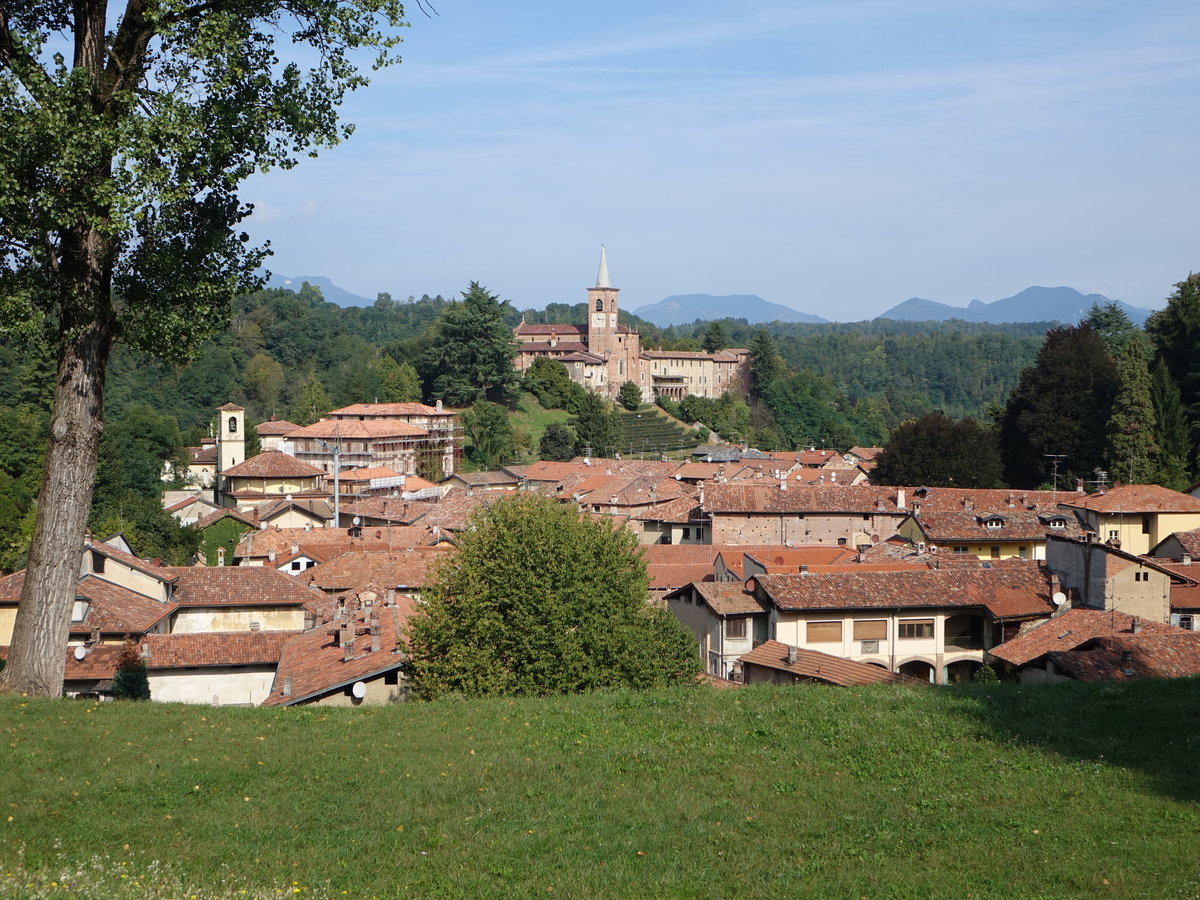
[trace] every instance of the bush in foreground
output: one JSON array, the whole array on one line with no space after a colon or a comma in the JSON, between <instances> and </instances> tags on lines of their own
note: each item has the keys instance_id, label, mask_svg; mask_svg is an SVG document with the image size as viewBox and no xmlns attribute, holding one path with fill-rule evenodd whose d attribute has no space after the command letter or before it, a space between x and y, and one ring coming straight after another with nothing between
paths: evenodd
<instances>
[{"instance_id":1,"label":"bush in foreground","mask_svg":"<svg viewBox=\"0 0 1200 900\"><path fill-rule=\"evenodd\" d=\"M428 698L454 692L470 695L558 694L619 687L649 688L692 680L700 668L693 639L668 613L647 605L647 571L633 534L608 520L581 516L574 507L532 494L499 502L477 512L454 557L442 564L430 589L423 594L424 612L409 622L409 675L417 689Z\"/></svg>"}]
</instances>

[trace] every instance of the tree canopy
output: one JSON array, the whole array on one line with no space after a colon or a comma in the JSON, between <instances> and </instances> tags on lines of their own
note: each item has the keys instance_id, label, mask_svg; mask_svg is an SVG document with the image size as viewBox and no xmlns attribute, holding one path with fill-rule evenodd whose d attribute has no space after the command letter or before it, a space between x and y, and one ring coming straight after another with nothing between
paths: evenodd
<instances>
[{"instance_id":1,"label":"tree canopy","mask_svg":"<svg viewBox=\"0 0 1200 900\"><path fill-rule=\"evenodd\" d=\"M995 488L1001 485L1001 463L994 430L972 419L953 420L939 410L898 426L877 458L871 474L871 483L883 485L906 485L936 487Z\"/></svg>"},{"instance_id":2,"label":"tree canopy","mask_svg":"<svg viewBox=\"0 0 1200 900\"><path fill-rule=\"evenodd\" d=\"M408 622L409 675L419 692L431 698L450 693L473 695L545 695L621 687L648 688L690 681L701 668L695 641L666 611L648 605L646 568L633 533L610 521L582 515L574 506L531 494L501 500L475 513L453 556L438 565L433 584L422 595L422 611Z\"/></svg>"},{"instance_id":3,"label":"tree canopy","mask_svg":"<svg viewBox=\"0 0 1200 900\"><path fill-rule=\"evenodd\" d=\"M295 3L230 0L197 3L130 1L110 12L108 0L0 5L0 334L46 335L57 363L53 409L28 566L1 687L52 696L60 693L65 662L66 629L87 518L102 422L108 361L116 341L175 358L185 358L222 325L235 292L254 285L267 248L252 246L238 227L252 210L237 196L240 183L255 171L293 165L300 157L336 143L351 132L336 114L347 93L367 83L356 63L357 51L371 50L375 66L386 65L404 19L399 0L305 0Z\"/></svg>"},{"instance_id":4,"label":"tree canopy","mask_svg":"<svg viewBox=\"0 0 1200 900\"><path fill-rule=\"evenodd\" d=\"M505 322L505 312L497 295L491 294L477 282L471 282L461 302L453 304L445 310L436 326L437 336L427 360L435 397L453 405L468 405L482 399L494 402L508 402L519 380L513 365L517 347L512 330Z\"/></svg>"}]
</instances>

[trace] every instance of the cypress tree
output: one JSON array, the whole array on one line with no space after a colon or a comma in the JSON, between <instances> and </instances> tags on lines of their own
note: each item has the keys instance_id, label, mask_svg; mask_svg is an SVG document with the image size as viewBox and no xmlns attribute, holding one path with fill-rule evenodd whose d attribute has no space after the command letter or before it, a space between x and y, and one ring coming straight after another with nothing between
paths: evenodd
<instances>
[{"instance_id":1,"label":"cypress tree","mask_svg":"<svg viewBox=\"0 0 1200 900\"><path fill-rule=\"evenodd\" d=\"M1158 483L1175 490L1184 490L1190 485L1189 460L1191 451L1190 430L1179 387L1172 378L1165 360L1160 357L1151 370L1150 394L1155 416L1154 433L1159 449L1159 468Z\"/></svg>"},{"instance_id":2,"label":"cypress tree","mask_svg":"<svg viewBox=\"0 0 1200 900\"><path fill-rule=\"evenodd\" d=\"M1119 384L1107 425L1108 453L1110 476L1131 483L1151 483L1159 472L1159 448L1155 440L1155 412L1151 397L1150 378L1145 345L1139 337L1126 342L1119 361L1118 370Z\"/></svg>"}]
</instances>

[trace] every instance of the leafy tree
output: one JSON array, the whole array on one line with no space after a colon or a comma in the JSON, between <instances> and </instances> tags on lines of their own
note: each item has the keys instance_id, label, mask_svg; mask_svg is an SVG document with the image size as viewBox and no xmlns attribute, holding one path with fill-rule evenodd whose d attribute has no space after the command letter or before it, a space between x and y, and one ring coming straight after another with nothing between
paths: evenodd
<instances>
[{"instance_id":1,"label":"leafy tree","mask_svg":"<svg viewBox=\"0 0 1200 900\"><path fill-rule=\"evenodd\" d=\"M1120 358L1129 342L1139 336L1139 331L1117 301L1108 301L1104 305L1094 302L1081 323L1090 326L1103 340L1110 354L1116 359Z\"/></svg>"},{"instance_id":2,"label":"leafy tree","mask_svg":"<svg viewBox=\"0 0 1200 900\"><path fill-rule=\"evenodd\" d=\"M416 688L429 699L452 693L471 695L546 695L625 687L648 688L692 681L700 667L695 641L670 614L647 603L648 574L634 534L612 522L582 515L574 506L531 494L497 502L475 513L453 556L438 566L432 586L422 594L422 613L408 621L409 674Z\"/></svg>"},{"instance_id":3,"label":"leafy tree","mask_svg":"<svg viewBox=\"0 0 1200 900\"><path fill-rule=\"evenodd\" d=\"M572 381L569 372L564 364L557 360L546 357L538 357L533 361L524 374L523 387L535 396L545 409L577 409L581 398L586 389Z\"/></svg>"},{"instance_id":4,"label":"leafy tree","mask_svg":"<svg viewBox=\"0 0 1200 900\"><path fill-rule=\"evenodd\" d=\"M1046 482L1051 471L1046 454L1065 455L1059 477L1091 479L1095 469L1106 465L1105 425L1108 421L1118 382L1116 366L1099 335L1090 326L1063 326L1048 332L1035 364L1025 370L1009 398L999 422L999 438L1007 485L1032 489Z\"/></svg>"},{"instance_id":5,"label":"leafy tree","mask_svg":"<svg viewBox=\"0 0 1200 900\"><path fill-rule=\"evenodd\" d=\"M494 402L508 402L518 380L513 364L516 354L516 343L512 330L505 322L505 312L496 295L491 294L477 282L471 282L461 302L452 304L443 313L437 324L437 337L427 362L432 373L433 394L454 406L468 405L482 399Z\"/></svg>"},{"instance_id":6,"label":"leafy tree","mask_svg":"<svg viewBox=\"0 0 1200 900\"><path fill-rule=\"evenodd\" d=\"M538 455L541 460L564 461L572 459L574 454L576 439L569 427L559 423L548 424L539 441L538 450Z\"/></svg>"},{"instance_id":7,"label":"leafy tree","mask_svg":"<svg viewBox=\"0 0 1200 900\"><path fill-rule=\"evenodd\" d=\"M297 424L304 425L312 424L327 414L334 407L321 381L314 372L310 372L300 387L299 394L292 411L292 418Z\"/></svg>"},{"instance_id":8,"label":"leafy tree","mask_svg":"<svg viewBox=\"0 0 1200 900\"><path fill-rule=\"evenodd\" d=\"M112 695L114 699L123 700L145 701L150 699L150 689L146 664L141 658L136 644L132 641L127 640L118 659L112 685Z\"/></svg>"},{"instance_id":9,"label":"leafy tree","mask_svg":"<svg viewBox=\"0 0 1200 900\"><path fill-rule=\"evenodd\" d=\"M1159 448L1155 441L1155 420L1146 351L1141 336L1136 334L1124 342L1118 368L1119 384L1107 425L1109 470L1114 478L1141 484L1152 482L1159 473Z\"/></svg>"},{"instance_id":10,"label":"leafy tree","mask_svg":"<svg viewBox=\"0 0 1200 900\"><path fill-rule=\"evenodd\" d=\"M420 378L415 368L409 362L397 363L389 354L383 354L376 363L379 369L381 390L380 401L392 403L417 402L421 401L421 385Z\"/></svg>"},{"instance_id":11,"label":"leafy tree","mask_svg":"<svg viewBox=\"0 0 1200 900\"><path fill-rule=\"evenodd\" d=\"M641 405L642 401L642 392L639 386L635 383L631 381L625 381L619 390L618 399L622 406L627 410L633 411L638 409Z\"/></svg>"},{"instance_id":12,"label":"leafy tree","mask_svg":"<svg viewBox=\"0 0 1200 900\"><path fill-rule=\"evenodd\" d=\"M871 475L872 484L975 488L995 488L1001 486L1002 465L994 429L969 418L954 421L939 410L898 426L876 459L876 466Z\"/></svg>"},{"instance_id":13,"label":"leafy tree","mask_svg":"<svg viewBox=\"0 0 1200 900\"><path fill-rule=\"evenodd\" d=\"M749 386L751 394L761 397L767 385L787 377L787 367L779 353L775 341L767 331L761 329L754 335L749 347Z\"/></svg>"},{"instance_id":14,"label":"leafy tree","mask_svg":"<svg viewBox=\"0 0 1200 900\"><path fill-rule=\"evenodd\" d=\"M727 331L721 321L717 320L709 323L704 333L702 340L703 349L710 354L726 348L730 345L730 339Z\"/></svg>"},{"instance_id":15,"label":"leafy tree","mask_svg":"<svg viewBox=\"0 0 1200 900\"><path fill-rule=\"evenodd\" d=\"M1200 335L1200 273L1192 273L1183 281L1176 284L1165 308L1152 313L1146 323L1146 332L1150 335L1158 357L1164 361L1172 378L1179 386L1185 398L1200 398ZM1189 419L1194 422L1200 412L1197 402L1190 402L1189 406Z\"/></svg>"},{"instance_id":16,"label":"leafy tree","mask_svg":"<svg viewBox=\"0 0 1200 900\"><path fill-rule=\"evenodd\" d=\"M92 533L106 537L120 533L146 557L163 559L169 565L183 566L191 565L200 548L200 536L194 527L181 525L177 519L165 510L157 497L150 498L133 494L96 503L90 522Z\"/></svg>"},{"instance_id":17,"label":"leafy tree","mask_svg":"<svg viewBox=\"0 0 1200 900\"><path fill-rule=\"evenodd\" d=\"M623 430L619 416L600 395L588 390L581 401L575 423L576 439L576 453L580 455L611 456L620 450L624 442Z\"/></svg>"},{"instance_id":18,"label":"leafy tree","mask_svg":"<svg viewBox=\"0 0 1200 900\"><path fill-rule=\"evenodd\" d=\"M857 443L857 436L842 409L846 405L829 380L805 371L789 377L768 382L763 389L762 400L791 446L829 446L847 448Z\"/></svg>"},{"instance_id":19,"label":"leafy tree","mask_svg":"<svg viewBox=\"0 0 1200 900\"><path fill-rule=\"evenodd\" d=\"M242 376L246 389L247 400L264 415L272 413L278 408L281 392L285 383L285 373L282 365L264 352L259 352L252 357L247 364Z\"/></svg>"},{"instance_id":20,"label":"leafy tree","mask_svg":"<svg viewBox=\"0 0 1200 900\"><path fill-rule=\"evenodd\" d=\"M466 451L470 459L482 470L495 469L506 460L512 460L515 455L513 433L506 410L495 404L480 400L463 414L463 423L468 445Z\"/></svg>"},{"instance_id":21,"label":"leafy tree","mask_svg":"<svg viewBox=\"0 0 1200 900\"><path fill-rule=\"evenodd\" d=\"M266 251L249 245L237 228L251 211L236 194L241 181L256 171L295 164L297 158L349 135L336 116L346 93L366 83L351 57L357 50L379 50L375 65L385 65L403 20L399 0L335 0L288 4L235 0L194 3L127 1L123 10L109 11L107 0L3 4L0 15L0 325L6 334L40 330L49 335L57 362L53 413L34 534L9 659L0 688L56 697L61 691L66 631L90 500L102 424L107 363L118 339L153 353L185 356L222 325L234 292L252 285ZM288 59L290 46L310 69ZM69 61L60 52L64 40L72 44Z\"/></svg>"},{"instance_id":22,"label":"leafy tree","mask_svg":"<svg viewBox=\"0 0 1200 900\"><path fill-rule=\"evenodd\" d=\"M1191 485L1188 462L1191 450L1189 438L1190 427L1183 406L1178 385L1172 380L1165 362L1161 357L1155 364L1151 372L1150 393L1154 411L1154 437L1159 449L1160 470L1156 481L1164 486L1181 492Z\"/></svg>"},{"instance_id":23,"label":"leafy tree","mask_svg":"<svg viewBox=\"0 0 1200 900\"><path fill-rule=\"evenodd\" d=\"M99 448L94 496L94 504L100 506L111 505L127 496L138 496L157 502L163 485L162 477L165 465L170 464L176 473L186 472L186 464L177 423L173 417L159 414L147 404L136 404L106 426Z\"/></svg>"}]
</instances>

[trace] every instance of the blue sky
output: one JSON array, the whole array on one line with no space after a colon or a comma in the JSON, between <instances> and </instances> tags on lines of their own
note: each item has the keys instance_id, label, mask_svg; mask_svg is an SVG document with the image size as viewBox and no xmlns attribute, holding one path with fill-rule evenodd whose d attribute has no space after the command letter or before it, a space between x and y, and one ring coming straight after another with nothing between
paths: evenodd
<instances>
[{"instance_id":1,"label":"blue sky","mask_svg":"<svg viewBox=\"0 0 1200 900\"><path fill-rule=\"evenodd\" d=\"M413 3L400 65L384 72L343 107L358 129L350 141L291 171L258 176L243 191L258 206L249 231L275 247L270 269L286 275L319 274L362 296L457 293L475 279L522 309L582 300L595 275L601 242L627 310L678 293L747 293L840 321L868 318L913 295L956 305L1003 298L1031 285L1066 285L1153 309L1198 265L1196 209L1200 184L1200 56L1192 45L1200 27L1200 5L1193 2L1071 2L1067 0L885 0L608 3L433 1L439 15L427 19Z\"/></svg>"}]
</instances>

